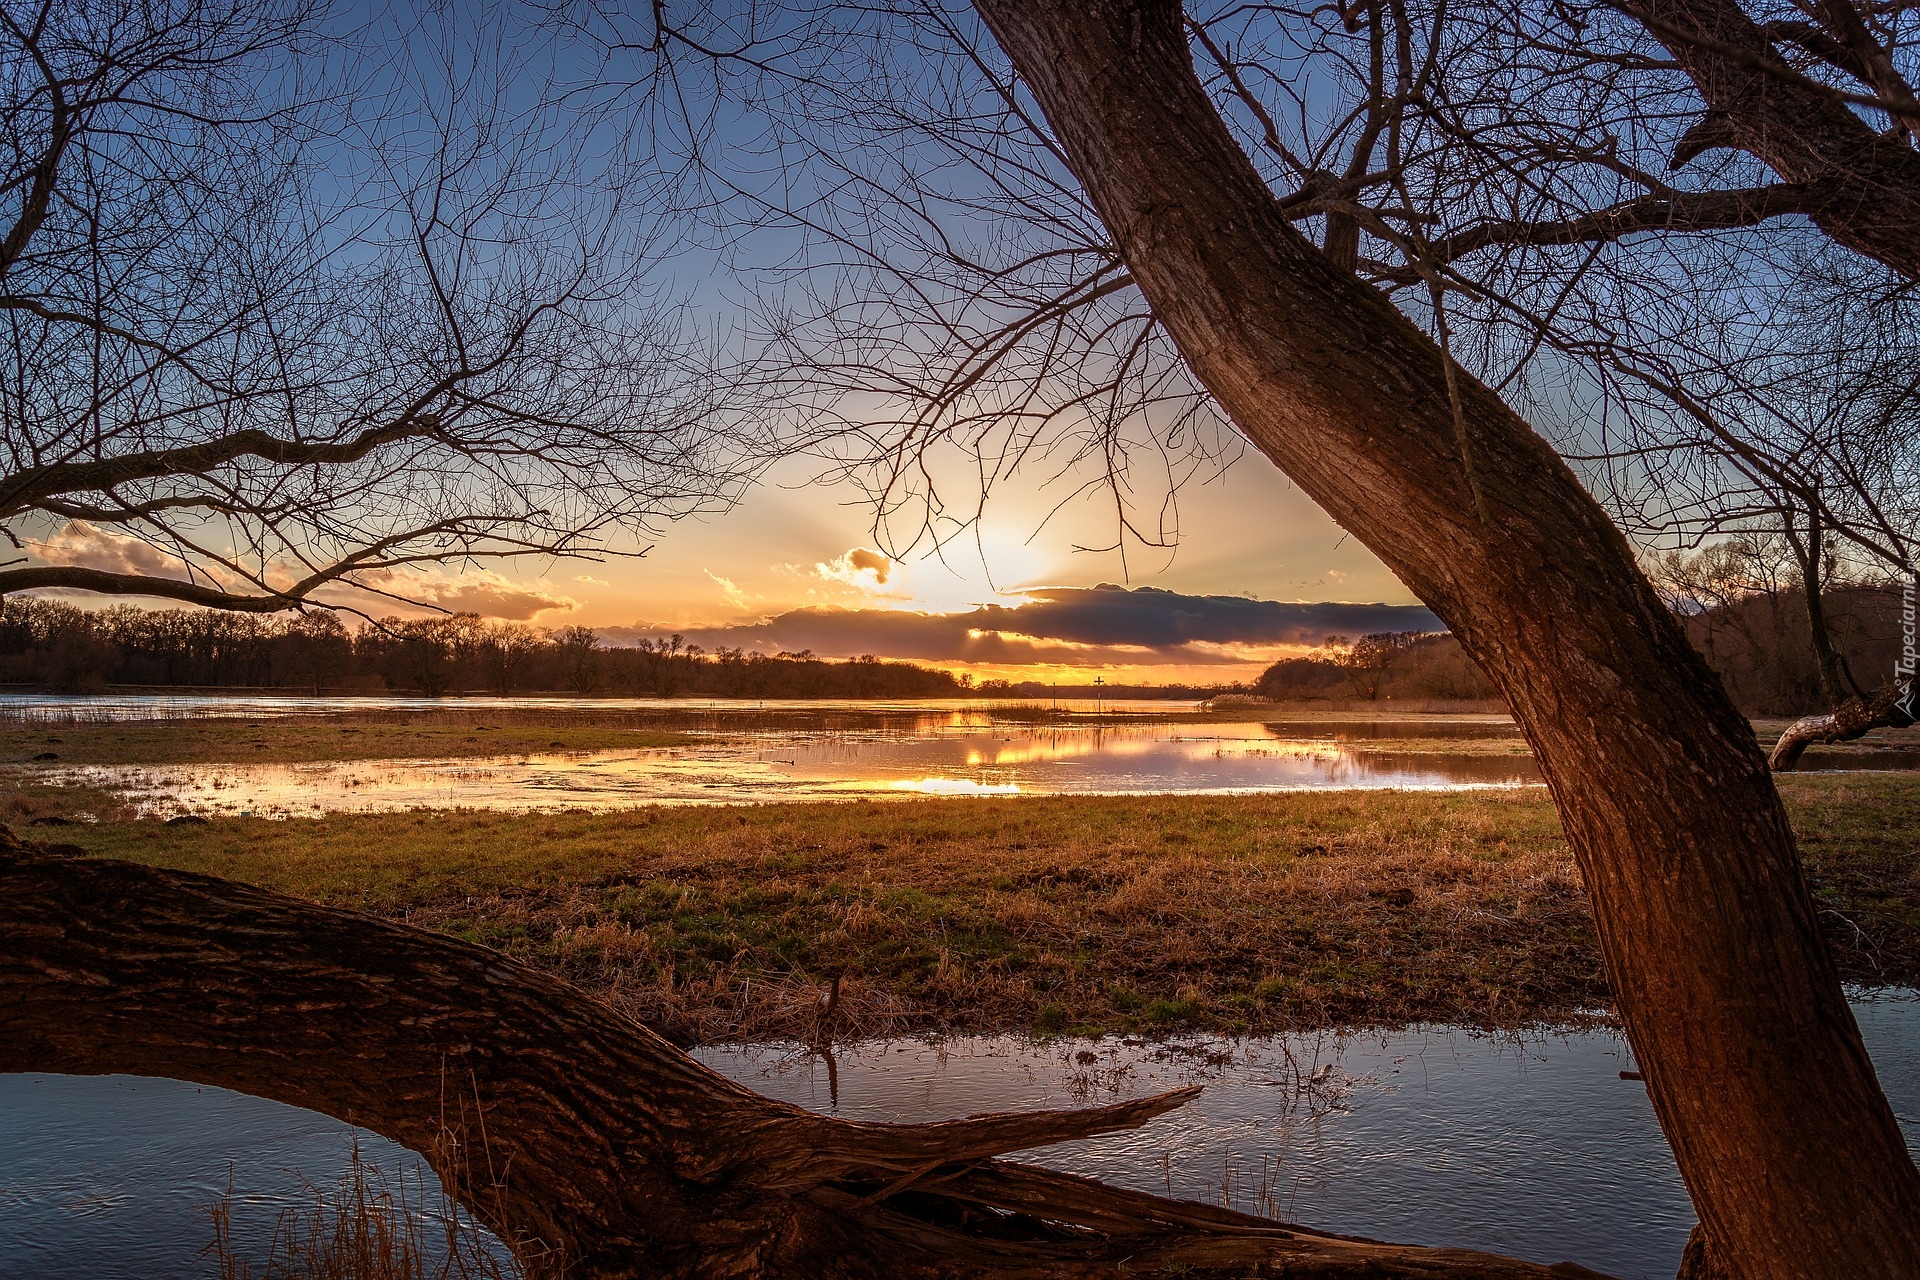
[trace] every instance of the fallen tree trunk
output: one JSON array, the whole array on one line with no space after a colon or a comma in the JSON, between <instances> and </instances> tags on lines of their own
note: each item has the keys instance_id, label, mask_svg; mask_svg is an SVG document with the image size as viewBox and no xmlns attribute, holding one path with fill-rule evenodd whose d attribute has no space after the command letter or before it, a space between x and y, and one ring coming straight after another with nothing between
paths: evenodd
<instances>
[{"instance_id":1,"label":"fallen tree trunk","mask_svg":"<svg viewBox=\"0 0 1920 1280\"><path fill-rule=\"evenodd\" d=\"M1197 1088L1081 1111L991 1115L928 1124L880 1125L841 1121L770 1100L724 1078L576 989L482 947L213 878L112 861L56 856L0 834L0 1071L146 1074L193 1080L309 1108L364 1126L424 1155L463 1204L509 1243L536 1277L755 1277L834 1278L1014 1276L1100 1277L1168 1270L1194 1276L1400 1277L1541 1280L1595 1275L1571 1264L1548 1267L1468 1251L1374 1244L997 1160L1011 1151L1135 1127L1192 1099Z\"/></svg>"},{"instance_id":2,"label":"fallen tree trunk","mask_svg":"<svg viewBox=\"0 0 1920 1280\"><path fill-rule=\"evenodd\" d=\"M1897 683L1882 689L1869 699L1849 698L1830 713L1803 717L1788 726L1769 753L1769 767L1775 773L1795 770L1807 748L1814 745L1856 740L1876 728L1913 724L1911 683Z\"/></svg>"},{"instance_id":3,"label":"fallen tree trunk","mask_svg":"<svg viewBox=\"0 0 1920 1280\"><path fill-rule=\"evenodd\" d=\"M1194 373L1245 436L1442 618L1506 700L1538 759L1589 891L1610 986L1713 1256L1740 1280L1907 1280L1920 1275L1920 1177L1872 1067L1823 939L1786 815L1752 730L1639 571L1627 541L1552 447L1379 293L1335 265L1293 226L1195 75L1178 0L973 0L1043 113L1148 303Z\"/></svg>"}]
</instances>

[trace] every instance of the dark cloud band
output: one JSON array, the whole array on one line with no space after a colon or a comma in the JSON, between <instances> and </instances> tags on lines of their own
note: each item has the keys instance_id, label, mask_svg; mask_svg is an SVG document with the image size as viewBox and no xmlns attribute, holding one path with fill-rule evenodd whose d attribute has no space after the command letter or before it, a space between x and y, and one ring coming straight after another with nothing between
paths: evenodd
<instances>
[{"instance_id":1,"label":"dark cloud band","mask_svg":"<svg viewBox=\"0 0 1920 1280\"><path fill-rule=\"evenodd\" d=\"M990 604L957 614L812 608L789 611L756 623L682 630L688 641L710 648L732 647L769 652L811 650L826 657L871 654L893 658L1000 663L1228 663L1246 659L1209 651L1205 646L1317 645L1333 634L1350 636L1383 631L1437 631L1446 629L1426 607L1325 602L1292 603L1223 596L1193 596L1157 589L1104 585L1091 588L1057 588L1032 591L1033 602L1017 608ZM601 628L604 639L615 644L660 636L673 629L641 626Z\"/></svg>"}]
</instances>

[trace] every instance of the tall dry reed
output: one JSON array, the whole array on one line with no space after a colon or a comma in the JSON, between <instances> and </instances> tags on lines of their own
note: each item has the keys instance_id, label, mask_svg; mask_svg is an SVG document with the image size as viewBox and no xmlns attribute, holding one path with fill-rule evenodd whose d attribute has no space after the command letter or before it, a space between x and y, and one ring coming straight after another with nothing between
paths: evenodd
<instances>
[{"instance_id":1,"label":"tall dry reed","mask_svg":"<svg viewBox=\"0 0 1920 1280\"><path fill-rule=\"evenodd\" d=\"M281 1210L264 1258L250 1257L234 1234L232 1188L209 1209L215 1237L205 1251L213 1261L218 1280L519 1280L522 1272L502 1247L451 1201L423 1169L411 1183L405 1173L391 1173L364 1160L356 1140L348 1169L330 1189L307 1183L308 1205Z\"/></svg>"}]
</instances>

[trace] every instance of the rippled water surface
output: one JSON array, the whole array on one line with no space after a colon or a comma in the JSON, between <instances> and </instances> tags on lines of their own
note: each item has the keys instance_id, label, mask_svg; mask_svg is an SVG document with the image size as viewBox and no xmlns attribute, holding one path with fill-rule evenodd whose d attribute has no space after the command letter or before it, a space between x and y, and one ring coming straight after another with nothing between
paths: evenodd
<instances>
[{"instance_id":1,"label":"rippled water surface","mask_svg":"<svg viewBox=\"0 0 1920 1280\"><path fill-rule=\"evenodd\" d=\"M1396 721L1400 738L1486 740L1414 751L1381 749L1382 721L1267 723L1165 718L1169 713L1062 718L1042 725L993 708L870 706L854 708L698 709L675 704L662 712L697 724L684 746L506 757L269 764L34 766L39 783L103 787L124 793L149 812L248 813L278 817L447 805L512 810L624 807L650 803L733 803L927 795L1002 796L1033 794L1228 793L1324 788L1450 788L1525 785L1539 779L1531 758L1519 753L1510 722L1491 716Z\"/></svg>"},{"instance_id":2,"label":"rippled water surface","mask_svg":"<svg viewBox=\"0 0 1920 1280\"><path fill-rule=\"evenodd\" d=\"M1073 1105L1203 1083L1203 1097L1133 1133L1044 1149L1021 1157L1132 1186L1296 1219L1314 1226L1378 1238L1479 1247L1545 1261L1568 1259L1623 1278L1672 1276L1692 1214L1641 1084L1618 1078L1630 1062L1622 1042L1606 1031L1493 1039L1441 1027L1395 1033L1154 1044L1122 1040L1031 1042L1008 1037L865 1044L827 1060L783 1046L700 1050L704 1061L768 1094L852 1118L883 1121L935 1119L989 1110ZM149 1280L205 1274L195 1252L210 1238L202 1208L233 1182L238 1233L257 1241L280 1206L299 1202L302 1177L325 1184L339 1175L355 1131L325 1117L215 1089L154 1079L0 1076L0 1274L19 1280L71 1275ZM1855 1005L1883 1082L1911 1136L1920 1130L1920 1001L1902 992ZM364 1156L393 1168L417 1163L406 1151L361 1132Z\"/></svg>"}]
</instances>

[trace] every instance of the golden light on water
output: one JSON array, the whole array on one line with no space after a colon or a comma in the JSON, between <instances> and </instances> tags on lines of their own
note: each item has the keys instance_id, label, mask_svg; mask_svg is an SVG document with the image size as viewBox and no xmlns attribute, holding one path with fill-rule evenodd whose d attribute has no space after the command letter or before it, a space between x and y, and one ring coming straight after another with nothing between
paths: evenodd
<instances>
[{"instance_id":1,"label":"golden light on water","mask_svg":"<svg viewBox=\"0 0 1920 1280\"><path fill-rule=\"evenodd\" d=\"M1527 785L1538 777L1517 743L1501 751L1379 751L1361 742L1333 742L1334 722L1294 725L1248 721L1178 723L1148 718L1033 724L994 720L993 709L935 707L862 726L831 723L840 713L821 709L818 726L803 730L703 732L676 746L467 758L360 760L298 764L221 763L141 766L10 766L43 785L58 782L118 792L137 809L160 817L183 811L273 817L451 807L513 811L626 808L649 804L705 804L894 797L1001 797L1038 794L1219 792L1364 787L1428 788Z\"/></svg>"},{"instance_id":2,"label":"golden light on water","mask_svg":"<svg viewBox=\"0 0 1920 1280\"><path fill-rule=\"evenodd\" d=\"M971 796L1016 795L1022 791L1018 783L986 783L975 780L937 777L892 781L891 790L939 796Z\"/></svg>"}]
</instances>

